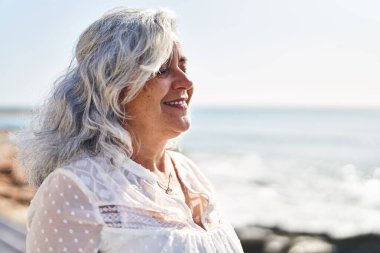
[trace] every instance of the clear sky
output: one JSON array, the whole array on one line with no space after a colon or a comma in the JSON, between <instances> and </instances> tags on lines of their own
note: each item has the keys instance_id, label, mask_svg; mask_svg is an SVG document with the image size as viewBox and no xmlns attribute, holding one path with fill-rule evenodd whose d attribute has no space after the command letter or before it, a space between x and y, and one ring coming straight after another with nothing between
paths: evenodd
<instances>
[{"instance_id":1,"label":"clear sky","mask_svg":"<svg viewBox=\"0 0 380 253\"><path fill-rule=\"evenodd\" d=\"M214 1L188 0L184 1L172 0L161 1L137 0L131 1L109 0L67 0L63 1L41 0L0 0L0 105L38 105L46 95L55 79L64 72L70 61L77 38L84 29L107 10L118 6L141 7L169 7L177 13L179 34L189 61L189 72L195 84L194 104L199 105L305 106L349 106L380 107L380 0L374 0L224 0Z\"/></svg>"}]
</instances>

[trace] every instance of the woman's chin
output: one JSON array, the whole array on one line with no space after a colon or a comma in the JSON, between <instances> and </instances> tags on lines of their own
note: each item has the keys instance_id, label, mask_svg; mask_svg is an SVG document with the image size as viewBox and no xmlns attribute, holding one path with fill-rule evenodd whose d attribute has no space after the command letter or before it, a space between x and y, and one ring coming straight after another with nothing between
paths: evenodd
<instances>
[{"instance_id":1,"label":"woman's chin","mask_svg":"<svg viewBox=\"0 0 380 253\"><path fill-rule=\"evenodd\" d=\"M187 115L181 118L181 122L182 132L183 132L187 131L190 127L191 124L191 120L189 116Z\"/></svg>"},{"instance_id":2,"label":"woman's chin","mask_svg":"<svg viewBox=\"0 0 380 253\"><path fill-rule=\"evenodd\" d=\"M180 119L182 120L180 120L172 125L171 124L172 135L175 135L171 138L174 138L185 132L190 128L191 122L190 118L187 116L185 116Z\"/></svg>"}]
</instances>

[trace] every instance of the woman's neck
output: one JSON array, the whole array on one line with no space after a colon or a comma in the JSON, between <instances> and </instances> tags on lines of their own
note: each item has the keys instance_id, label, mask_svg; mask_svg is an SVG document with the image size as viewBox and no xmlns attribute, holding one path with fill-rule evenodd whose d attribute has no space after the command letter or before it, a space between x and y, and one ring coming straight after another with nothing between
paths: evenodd
<instances>
[{"instance_id":1,"label":"woman's neck","mask_svg":"<svg viewBox=\"0 0 380 253\"><path fill-rule=\"evenodd\" d=\"M167 143L170 138L168 134L161 131L157 131L156 129L148 128L142 125L136 126L132 124L128 125L128 130L132 133L133 138L132 143L133 147L133 151L132 160L140 164L151 171L157 174L166 174L168 168L171 162L170 157L166 156L165 153Z\"/></svg>"},{"instance_id":2,"label":"woman's neck","mask_svg":"<svg viewBox=\"0 0 380 253\"><path fill-rule=\"evenodd\" d=\"M163 172L165 173L167 166L166 167L168 157L165 156L166 145L166 141L154 141L153 142L151 138L150 141L146 140L140 140L139 143L141 144L134 146L134 153L132 157L133 160L153 172Z\"/></svg>"}]
</instances>

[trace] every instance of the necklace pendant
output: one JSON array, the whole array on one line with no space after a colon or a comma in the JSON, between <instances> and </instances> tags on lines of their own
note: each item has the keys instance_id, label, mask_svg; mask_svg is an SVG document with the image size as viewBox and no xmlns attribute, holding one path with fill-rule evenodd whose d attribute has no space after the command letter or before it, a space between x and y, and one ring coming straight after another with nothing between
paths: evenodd
<instances>
[{"instance_id":1,"label":"necklace pendant","mask_svg":"<svg viewBox=\"0 0 380 253\"><path fill-rule=\"evenodd\" d=\"M166 194L172 194L173 191L169 186L165 191Z\"/></svg>"}]
</instances>

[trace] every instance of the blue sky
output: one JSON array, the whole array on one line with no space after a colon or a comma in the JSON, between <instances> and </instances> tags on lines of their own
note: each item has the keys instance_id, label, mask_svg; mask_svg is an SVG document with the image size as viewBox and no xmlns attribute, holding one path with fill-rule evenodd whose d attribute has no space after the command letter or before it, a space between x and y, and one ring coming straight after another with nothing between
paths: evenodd
<instances>
[{"instance_id":1,"label":"blue sky","mask_svg":"<svg viewBox=\"0 0 380 253\"><path fill-rule=\"evenodd\" d=\"M1 38L0 57L0 105L38 105L48 93L55 79L64 72L70 61L77 38L84 29L107 10L118 6L141 7L169 7L177 13L179 34L189 61L189 72L195 84L194 105L304 106L380 107L380 32L380 0L303 0L199 1L148 1L84 0L51 1L46 0L22 1L0 0L0 34Z\"/></svg>"}]
</instances>

